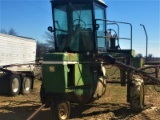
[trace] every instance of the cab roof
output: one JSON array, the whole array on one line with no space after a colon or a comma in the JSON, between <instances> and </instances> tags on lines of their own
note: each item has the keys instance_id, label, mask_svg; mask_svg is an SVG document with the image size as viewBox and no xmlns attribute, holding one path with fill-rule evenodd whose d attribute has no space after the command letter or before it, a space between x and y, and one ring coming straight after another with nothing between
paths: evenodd
<instances>
[{"instance_id":1,"label":"cab roof","mask_svg":"<svg viewBox=\"0 0 160 120\"><path fill-rule=\"evenodd\" d=\"M51 2L56 3L61 3L65 2L63 3L72 2L77 3L75 2L79 3L78 2L82 3L89 2L94 2L104 6L104 7L108 7L107 6L104 1L105 0L51 0Z\"/></svg>"}]
</instances>

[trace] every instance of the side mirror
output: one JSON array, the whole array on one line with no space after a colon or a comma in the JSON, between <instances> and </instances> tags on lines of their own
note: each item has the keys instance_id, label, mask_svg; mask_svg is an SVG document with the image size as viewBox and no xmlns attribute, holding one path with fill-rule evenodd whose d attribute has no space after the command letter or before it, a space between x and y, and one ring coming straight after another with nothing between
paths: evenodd
<instances>
[{"instance_id":1,"label":"side mirror","mask_svg":"<svg viewBox=\"0 0 160 120\"><path fill-rule=\"evenodd\" d=\"M55 31L53 29L50 25L48 28L48 31L53 32Z\"/></svg>"}]
</instances>

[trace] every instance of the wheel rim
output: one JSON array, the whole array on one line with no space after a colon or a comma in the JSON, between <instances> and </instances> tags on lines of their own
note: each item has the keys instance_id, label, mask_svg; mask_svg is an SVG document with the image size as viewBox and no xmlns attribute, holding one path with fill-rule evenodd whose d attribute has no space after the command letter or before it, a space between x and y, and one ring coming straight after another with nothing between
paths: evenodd
<instances>
[{"instance_id":1,"label":"wheel rim","mask_svg":"<svg viewBox=\"0 0 160 120\"><path fill-rule=\"evenodd\" d=\"M27 78L25 79L24 88L27 92L28 91L30 90L31 83L30 78Z\"/></svg>"},{"instance_id":2,"label":"wheel rim","mask_svg":"<svg viewBox=\"0 0 160 120\"><path fill-rule=\"evenodd\" d=\"M19 89L19 82L18 78L14 78L12 84L12 89L15 94Z\"/></svg>"},{"instance_id":3,"label":"wheel rim","mask_svg":"<svg viewBox=\"0 0 160 120\"><path fill-rule=\"evenodd\" d=\"M59 118L63 120L64 119L65 120L68 116L68 111L69 113L68 108L68 104L65 102L62 103L58 105L60 106L58 107L59 111L58 114Z\"/></svg>"},{"instance_id":4,"label":"wheel rim","mask_svg":"<svg viewBox=\"0 0 160 120\"><path fill-rule=\"evenodd\" d=\"M140 107L143 108L144 104L144 89L142 84L140 87Z\"/></svg>"}]
</instances>

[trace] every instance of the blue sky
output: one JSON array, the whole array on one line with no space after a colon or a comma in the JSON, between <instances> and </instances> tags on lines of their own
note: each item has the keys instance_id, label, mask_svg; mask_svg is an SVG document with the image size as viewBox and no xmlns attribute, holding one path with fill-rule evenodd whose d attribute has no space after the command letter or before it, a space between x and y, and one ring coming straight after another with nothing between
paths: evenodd
<instances>
[{"instance_id":1,"label":"blue sky","mask_svg":"<svg viewBox=\"0 0 160 120\"><path fill-rule=\"evenodd\" d=\"M107 12L107 19L111 20L122 21L132 23L133 27L133 49L135 49L136 53L141 53L145 56L145 36L144 31L140 24L144 24L147 30L149 43L148 44L149 50L148 48L148 53L154 55L154 57L160 57L160 37L159 32L160 34L160 0L104 0L107 5L108 5ZM0 29L4 29L8 30L11 28L15 29L16 32L21 36L31 37L39 41L45 41L44 34L45 36L44 32L47 31L47 27L51 25L52 25L52 17L51 8L49 0L0 0ZM123 26L121 30L121 35L123 35L119 37L126 37L124 36L129 34L127 30L123 30ZM122 44L122 49L125 45L126 44Z\"/></svg>"}]
</instances>

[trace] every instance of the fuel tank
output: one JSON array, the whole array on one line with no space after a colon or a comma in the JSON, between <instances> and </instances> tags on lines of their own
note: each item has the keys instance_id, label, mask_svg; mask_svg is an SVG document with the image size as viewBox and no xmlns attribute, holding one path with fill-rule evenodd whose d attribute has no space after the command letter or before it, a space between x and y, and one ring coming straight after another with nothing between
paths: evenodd
<instances>
[{"instance_id":1,"label":"fuel tank","mask_svg":"<svg viewBox=\"0 0 160 120\"><path fill-rule=\"evenodd\" d=\"M97 99L103 95L105 91L106 85L106 81L104 76L101 70L102 68L102 64L95 61L93 57L82 54L74 53L48 53L44 58L42 65L42 75L44 88L46 92L51 94L55 96L56 95L63 95L70 101L78 103L85 103Z\"/></svg>"}]
</instances>

